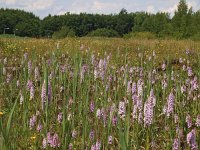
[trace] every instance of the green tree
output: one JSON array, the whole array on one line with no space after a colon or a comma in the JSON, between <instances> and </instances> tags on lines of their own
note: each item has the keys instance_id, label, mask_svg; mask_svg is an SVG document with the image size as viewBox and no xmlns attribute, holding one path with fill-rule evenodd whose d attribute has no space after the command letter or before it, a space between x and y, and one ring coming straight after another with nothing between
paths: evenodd
<instances>
[{"instance_id":1,"label":"green tree","mask_svg":"<svg viewBox=\"0 0 200 150\"><path fill-rule=\"evenodd\" d=\"M188 9L188 4L187 6L186 0L180 0L179 4L178 5L178 9L179 10L175 11L175 14L173 18L172 17L172 22L174 29L174 34L175 32L174 36L178 36L178 38L184 38L188 36L187 31L187 27L189 26L190 22L189 22L191 14L192 14L192 9Z\"/></svg>"},{"instance_id":2,"label":"green tree","mask_svg":"<svg viewBox=\"0 0 200 150\"><path fill-rule=\"evenodd\" d=\"M75 32L73 30L66 26L63 26L60 30L53 33L52 37L55 38L59 39L69 37L74 37L75 36Z\"/></svg>"}]
</instances>

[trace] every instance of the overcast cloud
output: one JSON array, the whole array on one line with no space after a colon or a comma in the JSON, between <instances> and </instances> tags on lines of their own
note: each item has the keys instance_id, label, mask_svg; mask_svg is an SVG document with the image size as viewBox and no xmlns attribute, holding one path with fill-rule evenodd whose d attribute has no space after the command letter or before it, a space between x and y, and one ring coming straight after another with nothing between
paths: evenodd
<instances>
[{"instance_id":1,"label":"overcast cloud","mask_svg":"<svg viewBox=\"0 0 200 150\"><path fill-rule=\"evenodd\" d=\"M153 13L160 11L170 12L168 13L172 14L177 9L177 5L179 1L180 0L0 0L0 7L3 8L16 8L21 9L32 12L41 18L45 17L49 14L55 15L59 15L63 14L67 12L76 13L84 12L91 13L97 13L104 14L117 13L123 8L125 8L128 12L143 11L147 11ZM195 11L200 9L200 0L187 0L188 5L193 7Z\"/></svg>"}]
</instances>

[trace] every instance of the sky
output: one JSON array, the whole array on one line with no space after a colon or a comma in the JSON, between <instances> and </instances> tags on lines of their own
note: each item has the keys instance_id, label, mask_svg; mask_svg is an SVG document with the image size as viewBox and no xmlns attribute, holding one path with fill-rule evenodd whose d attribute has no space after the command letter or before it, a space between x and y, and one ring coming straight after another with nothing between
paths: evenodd
<instances>
[{"instance_id":1,"label":"sky","mask_svg":"<svg viewBox=\"0 0 200 150\"><path fill-rule=\"evenodd\" d=\"M177 9L177 5L179 1L180 0L0 0L0 8L13 8L22 9L26 11L32 12L37 16L41 18L43 18L49 14L54 15L61 15L67 13L65 12L76 13L84 12L89 13L110 14L110 13L114 14L119 13L122 8L125 8L128 12L145 11L153 13L160 11L169 12L173 16L173 12ZM200 0L187 0L188 5L193 7L193 10L196 11L200 9Z\"/></svg>"}]
</instances>

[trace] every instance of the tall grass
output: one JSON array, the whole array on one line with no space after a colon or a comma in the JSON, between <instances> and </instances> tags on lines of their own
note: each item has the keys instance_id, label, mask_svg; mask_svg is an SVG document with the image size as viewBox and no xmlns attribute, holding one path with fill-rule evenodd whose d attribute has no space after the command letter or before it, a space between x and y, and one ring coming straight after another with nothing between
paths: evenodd
<instances>
[{"instance_id":1,"label":"tall grass","mask_svg":"<svg viewBox=\"0 0 200 150\"><path fill-rule=\"evenodd\" d=\"M145 41L114 39L66 39L62 41L25 39L16 39L12 42L8 39L1 39L0 87L0 105L0 143L1 149L112 149L194 149L200 146L200 110L199 75L198 68L200 67L199 58L199 43L188 41ZM9 50L14 47L12 54Z\"/></svg>"}]
</instances>

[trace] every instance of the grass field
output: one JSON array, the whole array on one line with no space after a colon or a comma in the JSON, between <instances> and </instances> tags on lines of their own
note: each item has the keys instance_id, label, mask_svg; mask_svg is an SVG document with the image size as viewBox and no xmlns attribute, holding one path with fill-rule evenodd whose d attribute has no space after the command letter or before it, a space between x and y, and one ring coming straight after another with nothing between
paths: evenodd
<instances>
[{"instance_id":1,"label":"grass field","mask_svg":"<svg viewBox=\"0 0 200 150\"><path fill-rule=\"evenodd\" d=\"M180 41L168 40L131 40L118 38L114 39L100 38L70 38L61 40L21 38L0 38L0 149L12 149L16 150L25 149L32 149L36 150L41 149L89 149L93 150L108 149L115 150L119 149L126 150L150 149L163 150L169 150L190 149L197 150L200 146L200 93L199 84L200 74L199 70L200 66L200 42L196 42L187 40Z\"/></svg>"}]
</instances>

